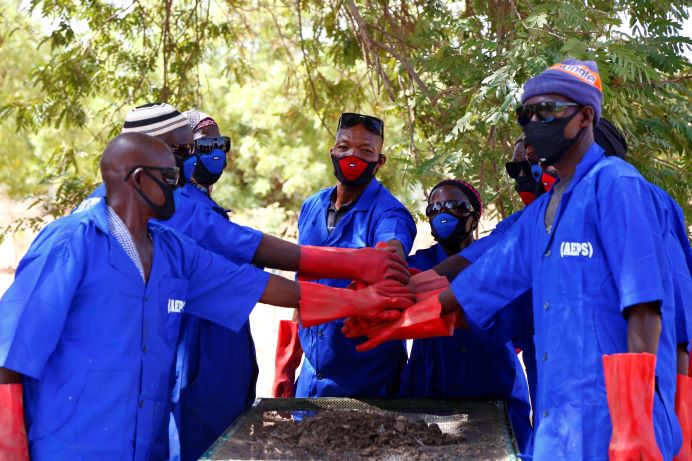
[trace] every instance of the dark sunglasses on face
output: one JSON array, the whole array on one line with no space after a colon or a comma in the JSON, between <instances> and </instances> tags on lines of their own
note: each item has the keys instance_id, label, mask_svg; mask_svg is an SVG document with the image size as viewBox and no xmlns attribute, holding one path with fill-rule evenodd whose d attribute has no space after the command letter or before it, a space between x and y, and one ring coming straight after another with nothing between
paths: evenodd
<instances>
[{"instance_id":1,"label":"dark sunglasses on face","mask_svg":"<svg viewBox=\"0 0 692 461\"><path fill-rule=\"evenodd\" d=\"M225 136L218 137L207 137L196 139L194 143L195 149L195 153L203 154L207 154L212 152L213 150L218 149L222 150L225 153L229 153L231 146L231 141L229 137Z\"/></svg>"},{"instance_id":2,"label":"dark sunglasses on face","mask_svg":"<svg viewBox=\"0 0 692 461\"><path fill-rule=\"evenodd\" d=\"M195 149L195 143L191 144L170 144L170 148L173 154L176 156L185 158L194 153Z\"/></svg>"},{"instance_id":3,"label":"dark sunglasses on face","mask_svg":"<svg viewBox=\"0 0 692 461\"><path fill-rule=\"evenodd\" d=\"M527 176L531 175L537 180L541 177L542 171L539 165L535 163L531 163L528 161L512 161L505 164L507 173L511 179L517 179L522 171Z\"/></svg>"},{"instance_id":4,"label":"dark sunglasses on face","mask_svg":"<svg viewBox=\"0 0 692 461\"><path fill-rule=\"evenodd\" d=\"M526 126L535 115L540 122L545 123L552 123L564 113L568 107L572 107L581 106L577 103L560 101L545 101L534 104L521 106L516 109L517 121L522 126Z\"/></svg>"},{"instance_id":5,"label":"dark sunglasses on face","mask_svg":"<svg viewBox=\"0 0 692 461\"><path fill-rule=\"evenodd\" d=\"M450 211L458 213L473 213L474 211L473 207L468 203L464 201L460 200L450 200L442 202L433 202L428 204L425 211L427 218L443 210Z\"/></svg>"},{"instance_id":6,"label":"dark sunglasses on face","mask_svg":"<svg viewBox=\"0 0 692 461\"><path fill-rule=\"evenodd\" d=\"M361 124L369 131L375 134L383 137L384 129L384 122L380 119L372 116L354 113L342 113L339 119L338 126L339 129L344 128L349 128Z\"/></svg>"},{"instance_id":7,"label":"dark sunglasses on face","mask_svg":"<svg viewBox=\"0 0 692 461\"><path fill-rule=\"evenodd\" d=\"M179 167L161 167L151 166L139 165L132 168L123 180L127 181L132 174L137 170L140 169L146 172L149 171L157 171L161 172L161 176L166 184L173 188L177 187L178 182L179 178Z\"/></svg>"}]
</instances>

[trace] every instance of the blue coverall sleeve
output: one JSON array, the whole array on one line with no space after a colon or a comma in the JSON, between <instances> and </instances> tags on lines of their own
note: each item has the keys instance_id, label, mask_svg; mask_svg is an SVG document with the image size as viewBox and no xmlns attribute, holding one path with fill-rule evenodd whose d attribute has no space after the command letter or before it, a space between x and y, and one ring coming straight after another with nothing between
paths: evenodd
<instances>
[{"instance_id":1,"label":"blue coverall sleeve","mask_svg":"<svg viewBox=\"0 0 692 461\"><path fill-rule=\"evenodd\" d=\"M405 254L410 253L416 234L416 226L410 214L404 209L395 208L387 211L379 218L374 233L376 242L386 242L390 240L397 240L402 244Z\"/></svg>"},{"instance_id":2,"label":"blue coverall sleeve","mask_svg":"<svg viewBox=\"0 0 692 461\"><path fill-rule=\"evenodd\" d=\"M503 309L516 299L531 289L530 239L526 236L528 220L524 218L511 227L499 242L486 252L452 281L451 288L457 300L460 304L468 320L474 327L485 329L493 326L495 318Z\"/></svg>"},{"instance_id":3,"label":"blue coverall sleeve","mask_svg":"<svg viewBox=\"0 0 692 461\"><path fill-rule=\"evenodd\" d=\"M39 236L18 266L14 281L0 301L0 366L40 380L44 366L56 347L61 336L74 295L82 277L85 259L83 249L74 235L64 234L55 240Z\"/></svg>"},{"instance_id":4,"label":"blue coverall sleeve","mask_svg":"<svg viewBox=\"0 0 692 461\"><path fill-rule=\"evenodd\" d=\"M212 209L198 204L178 192L176 196L176 212L170 220L163 223L200 243L203 247L208 248L230 260L239 264L252 262L255 254L263 236L262 232L238 224L228 220Z\"/></svg>"},{"instance_id":5,"label":"blue coverall sleeve","mask_svg":"<svg viewBox=\"0 0 692 461\"><path fill-rule=\"evenodd\" d=\"M185 248L187 265L185 271L189 279L187 312L201 317L235 331L239 331L247 321L252 310L266 289L270 274L249 264L238 265L224 258L197 245L191 239L184 239L183 247Z\"/></svg>"},{"instance_id":6,"label":"blue coverall sleeve","mask_svg":"<svg viewBox=\"0 0 692 461\"><path fill-rule=\"evenodd\" d=\"M663 275L661 271L665 264L663 229L666 224L657 222L655 210L656 206L650 189L643 179L633 176L618 176L604 187L599 188L598 210L600 226L599 233L608 269L612 275L620 297L620 311L637 304L649 302L659 302L664 298Z\"/></svg>"}]
</instances>

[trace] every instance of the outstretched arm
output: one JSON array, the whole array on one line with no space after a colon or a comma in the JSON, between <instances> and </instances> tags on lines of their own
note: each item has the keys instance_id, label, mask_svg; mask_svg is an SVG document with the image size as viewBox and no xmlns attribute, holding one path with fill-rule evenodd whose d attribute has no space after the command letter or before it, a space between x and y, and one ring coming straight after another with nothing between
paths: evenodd
<instances>
[{"instance_id":1,"label":"outstretched arm","mask_svg":"<svg viewBox=\"0 0 692 461\"><path fill-rule=\"evenodd\" d=\"M259 266L284 270L297 271L301 277L316 279L324 278L345 279L352 279L371 284L383 279L393 279L406 284L410 277L405 260L398 255L403 253L403 249L400 243L394 240L387 243L397 251L388 251L384 249L362 248L358 249L306 246L301 246L264 234L252 262Z\"/></svg>"}]
</instances>

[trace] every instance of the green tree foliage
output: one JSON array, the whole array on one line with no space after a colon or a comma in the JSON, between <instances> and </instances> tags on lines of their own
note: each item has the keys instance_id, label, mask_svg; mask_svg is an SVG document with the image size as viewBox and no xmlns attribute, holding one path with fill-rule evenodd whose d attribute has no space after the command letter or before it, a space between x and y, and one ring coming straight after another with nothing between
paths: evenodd
<instances>
[{"instance_id":1,"label":"green tree foliage","mask_svg":"<svg viewBox=\"0 0 692 461\"><path fill-rule=\"evenodd\" d=\"M106 141L117 132L128 109L140 103L165 100L182 110L195 107L212 114L234 141L230 167L215 190L216 199L235 210L254 210L248 217L265 230L281 231L278 224L295 215L303 198L334 182L328 155L338 114L344 110L376 113L386 120L386 150L389 160L383 172L384 182L410 204L440 178L453 175L478 184L483 196L502 217L519 207L503 166L520 131L512 116L525 80L567 56L597 60L604 86L604 114L625 132L630 145L630 159L648 178L671 192L692 219L692 118L690 110L691 68L684 54L692 42L680 32L692 1L636 0L491 1L269 0L213 2L209 0L89 0L35 0L19 8L9 0L0 0L7 26L0 36L0 54L13 65L0 74L3 147L0 177L13 195L35 194L51 217L64 213L97 182L96 160Z\"/></svg>"}]
</instances>

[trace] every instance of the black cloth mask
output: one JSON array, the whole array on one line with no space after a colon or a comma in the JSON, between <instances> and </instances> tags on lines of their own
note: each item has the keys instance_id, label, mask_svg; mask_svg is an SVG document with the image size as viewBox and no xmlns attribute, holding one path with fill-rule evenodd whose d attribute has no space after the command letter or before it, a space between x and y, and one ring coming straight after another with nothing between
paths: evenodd
<instances>
[{"instance_id":1,"label":"black cloth mask","mask_svg":"<svg viewBox=\"0 0 692 461\"><path fill-rule=\"evenodd\" d=\"M572 147L579 141L585 132L585 128L582 128L576 136L570 139L564 138L564 130L566 126L580 111L575 111L572 115L547 123L537 121L529 123L522 128L525 135L525 143L532 146L542 164L549 166L554 164Z\"/></svg>"},{"instance_id":2,"label":"black cloth mask","mask_svg":"<svg viewBox=\"0 0 692 461\"><path fill-rule=\"evenodd\" d=\"M171 218L175 211L174 189L164 182L160 180L144 169L143 173L150 177L155 182L156 182L161 189L165 199L163 204L159 205L150 200L142 190L136 187L137 194L138 193L153 212L156 220L163 221Z\"/></svg>"}]
</instances>

